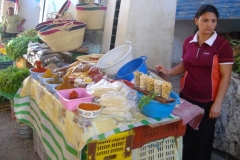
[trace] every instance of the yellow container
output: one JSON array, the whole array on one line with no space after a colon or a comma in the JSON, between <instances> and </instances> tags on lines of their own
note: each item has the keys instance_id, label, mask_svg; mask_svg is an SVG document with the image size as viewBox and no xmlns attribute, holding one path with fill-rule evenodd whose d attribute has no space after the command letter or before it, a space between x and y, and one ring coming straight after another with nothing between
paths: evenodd
<instances>
[{"instance_id":1,"label":"yellow container","mask_svg":"<svg viewBox=\"0 0 240 160\"><path fill-rule=\"evenodd\" d=\"M134 131L132 130L128 130L130 131L121 132L113 135L104 140L94 140L88 143L87 150L87 160L104 160L108 159L121 160L131 160L132 158L132 144L134 136Z\"/></svg>"},{"instance_id":2,"label":"yellow container","mask_svg":"<svg viewBox=\"0 0 240 160\"><path fill-rule=\"evenodd\" d=\"M5 54L6 54L6 49L4 48L0 48L0 53Z\"/></svg>"}]
</instances>

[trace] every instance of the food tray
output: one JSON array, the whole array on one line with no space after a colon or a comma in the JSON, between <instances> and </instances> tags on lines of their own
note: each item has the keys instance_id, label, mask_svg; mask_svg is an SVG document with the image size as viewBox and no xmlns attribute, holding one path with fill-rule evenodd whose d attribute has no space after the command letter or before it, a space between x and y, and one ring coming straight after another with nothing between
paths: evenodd
<instances>
[{"instance_id":1,"label":"food tray","mask_svg":"<svg viewBox=\"0 0 240 160\"><path fill-rule=\"evenodd\" d=\"M173 136L177 137L182 136L185 134L186 127L187 126L182 124L182 120L175 122L164 125L158 126L153 128L148 126L142 126L134 128L133 129L135 133L132 149L133 147L133 149L141 147L145 144L155 140L157 140L171 136Z\"/></svg>"},{"instance_id":2,"label":"food tray","mask_svg":"<svg viewBox=\"0 0 240 160\"><path fill-rule=\"evenodd\" d=\"M80 159L93 160L106 160L110 159L123 160L132 160L132 143L134 135L134 131L132 130L128 130L130 131L121 132L113 135L104 140L94 140L88 143L82 152L82 158Z\"/></svg>"},{"instance_id":3,"label":"food tray","mask_svg":"<svg viewBox=\"0 0 240 160\"><path fill-rule=\"evenodd\" d=\"M63 106L68 110L77 110L78 103L79 104L83 102L92 102L92 96L87 93L85 88L75 88L73 89L69 89L61 90L57 91L57 95L59 96L59 99ZM82 98L73 99L69 99L69 95L71 91L72 91L75 90L78 94L79 98L80 97Z\"/></svg>"}]
</instances>

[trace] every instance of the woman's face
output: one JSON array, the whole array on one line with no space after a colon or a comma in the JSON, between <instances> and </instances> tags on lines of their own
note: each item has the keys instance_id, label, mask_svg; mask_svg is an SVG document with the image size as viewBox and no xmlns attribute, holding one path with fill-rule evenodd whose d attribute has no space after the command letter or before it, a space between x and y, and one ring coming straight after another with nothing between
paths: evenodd
<instances>
[{"instance_id":1,"label":"woman's face","mask_svg":"<svg viewBox=\"0 0 240 160\"><path fill-rule=\"evenodd\" d=\"M12 9L8 9L8 15L11 16L14 14L14 10Z\"/></svg>"},{"instance_id":2,"label":"woman's face","mask_svg":"<svg viewBox=\"0 0 240 160\"><path fill-rule=\"evenodd\" d=\"M198 18L199 19L195 18L195 24L198 25L199 31L202 34L212 34L214 32L217 25L217 16L212 12L207 12L203 14Z\"/></svg>"}]
</instances>

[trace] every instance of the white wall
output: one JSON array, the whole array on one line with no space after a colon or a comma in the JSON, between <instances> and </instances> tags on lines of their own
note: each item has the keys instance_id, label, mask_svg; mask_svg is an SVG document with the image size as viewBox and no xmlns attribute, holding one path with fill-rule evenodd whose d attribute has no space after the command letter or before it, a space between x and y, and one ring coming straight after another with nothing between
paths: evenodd
<instances>
[{"instance_id":1,"label":"white wall","mask_svg":"<svg viewBox=\"0 0 240 160\"><path fill-rule=\"evenodd\" d=\"M183 40L189 36L194 34L195 26L194 22L190 20L179 20L175 22L174 42L174 44L172 56L172 63L177 63L181 62L182 48ZM235 31L240 32L240 20L232 19L226 20L220 19L218 22L218 24L216 30L219 32L228 32Z\"/></svg>"},{"instance_id":2,"label":"white wall","mask_svg":"<svg viewBox=\"0 0 240 160\"><path fill-rule=\"evenodd\" d=\"M25 30L28 29L34 28L38 23L39 20L38 19L40 11L40 6L39 2L38 2L35 0L19 0L19 6L18 15L19 15L24 18L25 18L25 23L24 21L23 27Z\"/></svg>"},{"instance_id":3,"label":"white wall","mask_svg":"<svg viewBox=\"0 0 240 160\"><path fill-rule=\"evenodd\" d=\"M15 8L15 3L11 2L7 2L6 0L0 0L1 5L0 6L1 7L0 10L0 17L5 16L6 15L6 11L7 11L9 7L11 7ZM2 22L2 18L0 18L0 22Z\"/></svg>"},{"instance_id":4,"label":"white wall","mask_svg":"<svg viewBox=\"0 0 240 160\"><path fill-rule=\"evenodd\" d=\"M43 21L46 21L47 18L51 18L51 16L50 13L56 12L60 12L59 11L63 5L66 1L67 0L45 0L45 4L44 15L41 14L39 18L39 22L42 22L42 16L44 16ZM73 8L71 8L74 13L75 11L75 7L77 3L78 5L78 0L71 0L72 5L71 7ZM41 0L40 4L41 3L42 3L42 5L44 0ZM54 16L52 18L55 18L55 16L56 14L51 15ZM73 18L74 19L75 19L74 15Z\"/></svg>"},{"instance_id":5,"label":"white wall","mask_svg":"<svg viewBox=\"0 0 240 160\"><path fill-rule=\"evenodd\" d=\"M153 69L156 64L162 64L169 68L171 67L172 52L173 46L173 39L175 19L176 9L176 0L137 0L121 0L121 3L118 21L117 31L116 38L115 47L121 45L125 44L125 41L132 41L132 46L133 56L136 58L145 55L149 58L146 60L147 67ZM109 48L109 41L111 39L106 36L110 36L112 29L108 29L110 24L111 26L113 21L108 17L113 17L111 14L111 16L107 14L105 24L104 35L103 40L104 40L101 53L105 53ZM109 5L111 2L109 1L108 7L108 12L110 6L114 7L116 5Z\"/></svg>"}]
</instances>

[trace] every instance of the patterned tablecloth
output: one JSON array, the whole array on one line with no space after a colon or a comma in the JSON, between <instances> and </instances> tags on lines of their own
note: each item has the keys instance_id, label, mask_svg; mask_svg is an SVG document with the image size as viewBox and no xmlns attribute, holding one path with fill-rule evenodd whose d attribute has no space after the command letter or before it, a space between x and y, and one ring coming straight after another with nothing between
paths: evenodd
<instances>
[{"instance_id":1,"label":"patterned tablecloth","mask_svg":"<svg viewBox=\"0 0 240 160\"><path fill-rule=\"evenodd\" d=\"M137 120L130 122L119 122L117 123L114 119L107 115L101 114L97 117L92 120L92 125L88 128L88 132L83 132L83 130L78 127L77 120L78 120L77 111L67 111L64 107L56 97L51 93L47 91L45 87L41 85L38 81L28 77L24 81L14 98L14 111L17 119L22 122L32 127L33 129L38 135L42 141L46 152L48 157L52 159L67 159L69 160L80 159L81 151L88 141L93 140L102 140L114 134L136 127L144 125L149 125L151 126L175 122L180 120L178 116L171 115L167 118L163 119L153 119L145 116L140 113L136 116Z\"/></svg>"}]
</instances>

